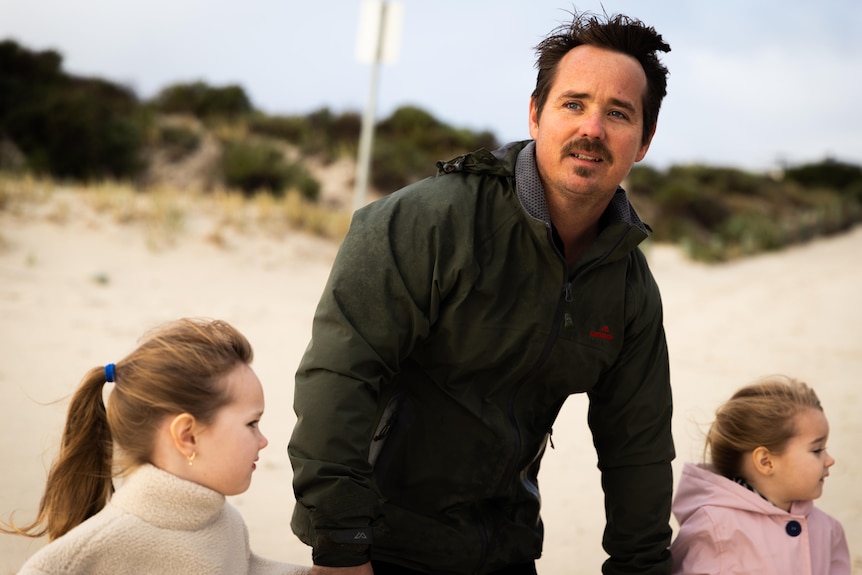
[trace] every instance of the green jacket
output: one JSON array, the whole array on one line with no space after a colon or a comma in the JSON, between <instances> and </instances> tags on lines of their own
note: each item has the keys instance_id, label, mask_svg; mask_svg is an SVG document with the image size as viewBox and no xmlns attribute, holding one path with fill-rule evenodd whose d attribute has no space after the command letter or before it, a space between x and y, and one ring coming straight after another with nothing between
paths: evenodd
<instances>
[{"instance_id":1,"label":"green jacket","mask_svg":"<svg viewBox=\"0 0 862 575\"><path fill-rule=\"evenodd\" d=\"M558 412L569 394L587 392L590 401L589 416L606 498L605 573L670 573L670 512L672 481L671 393L660 294L638 245L649 229L636 216L621 188L607 209L596 243L570 269L556 246L535 164L534 145L522 141L492 153L483 150L440 165L438 176L411 185L358 211L338 254L314 318L312 338L296 375L295 408L298 420L289 445L297 502L291 526L300 539L313 547L314 563L332 566L359 565L370 557L431 573L485 573L540 557L543 537L537 481L538 466ZM578 516L572 521L599 521Z\"/></svg>"}]
</instances>

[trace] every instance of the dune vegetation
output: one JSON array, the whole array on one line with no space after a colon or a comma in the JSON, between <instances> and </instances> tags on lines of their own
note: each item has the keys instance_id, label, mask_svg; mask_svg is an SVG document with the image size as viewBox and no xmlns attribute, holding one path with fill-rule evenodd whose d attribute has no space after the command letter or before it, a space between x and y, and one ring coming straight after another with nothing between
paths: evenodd
<instances>
[{"instance_id":1,"label":"dune vegetation","mask_svg":"<svg viewBox=\"0 0 862 575\"><path fill-rule=\"evenodd\" d=\"M303 115L271 115L256 109L241 86L212 86L196 81L168 86L150 100L141 100L129 89L104 79L73 77L62 70L62 55L52 50L36 52L9 40L0 42L0 210L21 213L39 212L38 204L56 193L81 195L93 209L110 210L118 221L146 223L167 238L187 225L192 204L216 215L224 227L262 230L277 234L297 228L337 240L346 232L351 208L352 179L333 180L335 170L352 174L361 125L359 112L337 113L325 108ZM771 174L755 174L731 167L686 165L657 170L646 165L635 166L625 185L637 210L655 231L652 241L680 244L692 258L704 261L724 261L847 230L862 220L862 167L827 158L819 162L787 167ZM403 106L377 124L371 171L371 189L377 197L435 173L436 162L479 148L492 149L500 144L492 133L450 127L416 106ZM62 219L62 210L55 207L51 218Z\"/></svg>"}]
</instances>

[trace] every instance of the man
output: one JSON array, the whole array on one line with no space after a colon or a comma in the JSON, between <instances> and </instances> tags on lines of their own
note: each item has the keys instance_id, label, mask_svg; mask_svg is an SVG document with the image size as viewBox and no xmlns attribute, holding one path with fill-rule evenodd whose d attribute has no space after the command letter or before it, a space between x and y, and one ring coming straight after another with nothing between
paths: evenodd
<instances>
[{"instance_id":1,"label":"man","mask_svg":"<svg viewBox=\"0 0 862 575\"><path fill-rule=\"evenodd\" d=\"M660 294L638 245L648 233L618 185L650 146L668 74L655 53L671 49L654 30L631 18L576 15L572 23L555 31L537 47L539 73L528 117L532 141L511 144L493 153L481 150L438 165L438 176L416 183L358 211L336 259L314 320L312 339L296 376L295 409L299 418L289 445L297 502L291 528L312 548L315 574L533 573L543 545L537 472L555 418L569 394L586 392L590 400L589 417L605 494L604 573L670 573L670 509L674 452L670 426L672 406Z\"/></svg>"}]
</instances>

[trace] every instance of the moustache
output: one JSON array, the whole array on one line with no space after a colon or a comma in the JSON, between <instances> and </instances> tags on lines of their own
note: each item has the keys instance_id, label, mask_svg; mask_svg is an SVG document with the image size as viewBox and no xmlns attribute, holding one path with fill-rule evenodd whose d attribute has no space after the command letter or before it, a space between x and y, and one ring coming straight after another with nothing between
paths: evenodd
<instances>
[{"instance_id":1,"label":"moustache","mask_svg":"<svg viewBox=\"0 0 862 575\"><path fill-rule=\"evenodd\" d=\"M568 142L561 151L561 156L566 157L575 153L586 153L598 156L603 160L612 163L613 157L610 151L601 141L589 139L579 139Z\"/></svg>"}]
</instances>

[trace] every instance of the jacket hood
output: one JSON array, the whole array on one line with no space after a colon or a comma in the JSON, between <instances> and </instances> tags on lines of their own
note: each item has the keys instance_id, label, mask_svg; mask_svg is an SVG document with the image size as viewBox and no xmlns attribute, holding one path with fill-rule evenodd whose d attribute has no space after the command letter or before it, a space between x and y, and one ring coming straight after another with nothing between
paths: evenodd
<instances>
[{"instance_id":1,"label":"jacket hood","mask_svg":"<svg viewBox=\"0 0 862 575\"><path fill-rule=\"evenodd\" d=\"M526 213L547 228L552 225L536 163L535 143L532 139L509 143L494 151L480 150L459 156L451 160L437 163L437 176L456 172L473 173L514 179L518 200ZM602 216L600 225L605 229L613 228L612 233L597 241L601 259L613 261L624 257L652 233L651 228L639 218L622 187L618 187ZM606 238L613 238L608 243Z\"/></svg>"},{"instance_id":2,"label":"jacket hood","mask_svg":"<svg viewBox=\"0 0 862 575\"><path fill-rule=\"evenodd\" d=\"M510 177L514 175L515 164L520 151L529 144L530 140L515 142L511 142L496 150L492 151L481 149L462 155L447 161L438 161L436 165L437 169L437 175L463 171Z\"/></svg>"},{"instance_id":3,"label":"jacket hood","mask_svg":"<svg viewBox=\"0 0 862 575\"><path fill-rule=\"evenodd\" d=\"M673 512L679 523L684 523L694 512L705 506L714 506L741 511L754 512L765 515L775 515L786 516L791 515L807 517L813 507L813 501L794 501L789 513L775 506L758 494L735 482L716 473L708 465L697 465L688 463L684 466L673 504Z\"/></svg>"}]
</instances>

